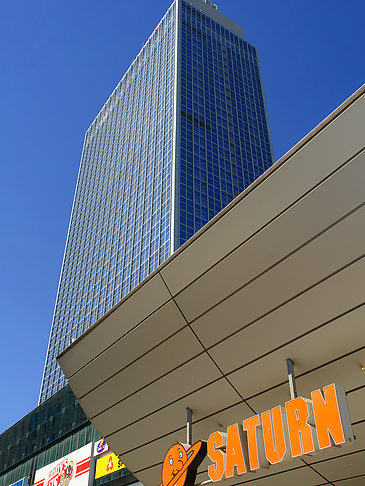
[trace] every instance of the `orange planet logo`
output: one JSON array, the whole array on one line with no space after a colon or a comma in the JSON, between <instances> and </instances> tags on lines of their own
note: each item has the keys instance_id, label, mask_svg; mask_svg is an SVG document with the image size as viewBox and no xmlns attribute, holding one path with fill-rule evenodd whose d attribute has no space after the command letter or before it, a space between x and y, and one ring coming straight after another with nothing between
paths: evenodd
<instances>
[{"instance_id":1,"label":"orange planet logo","mask_svg":"<svg viewBox=\"0 0 365 486\"><path fill-rule=\"evenodd\" d=\"M207 443L204 441L198 441L187 450L186 450L182 444L178 443L170 447L165 456L162 468L162 482L160 486L194 486L197 470L207 453Z\"/></svg>"}]
</instances>

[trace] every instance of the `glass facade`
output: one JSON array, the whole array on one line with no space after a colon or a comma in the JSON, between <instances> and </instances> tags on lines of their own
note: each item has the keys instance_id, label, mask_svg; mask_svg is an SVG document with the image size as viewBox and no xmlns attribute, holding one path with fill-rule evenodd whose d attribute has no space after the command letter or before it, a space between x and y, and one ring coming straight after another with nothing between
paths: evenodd
<instances>
[{"instance_id":1,"label":"glass facade","mask_svg":"<svg viewBox=\"0 0 365 486\"><path fill-rule=\"evenodd\" d=\"M169 256L171 188L173 95L175 20L173 4L151 36L98 115L86 134L56 303L40 396L40 403L65 385L65 380L56 360L58 354L141 281Z\"/></svg>"},{"instance_id":2,"label":"glass facade","mask_svg":"<svg viewBox=\"0 0 365 486\"><path fill-rule=\"evenodd\" d=\"M92 426L89 424L78 430L75 431L66 437L49 446L38 452L26 457L26 459L21 460L16 446L16 442L11 442L12 450L8 455L10 462L14 462L14 466L8 469L0 470L0 486L9 486L23 478L30 478L29 484L33 484L34 475L36 470L41 468L89 443L93 433L96 435L95 431L93 432ZM10 436L11 441L17 441L16 436Z\"/></svg>"},{"instance_id":3,"label":"glass facade","mask_svg":"<svg viewBox=\"0 0 365 486\"><path fill-rule=\"evenodd\" d=\"M24 478L28 478L31 486L34 481L35 471L94 441L98 441L100 437L88 420L78 403L69 386L66 386L27 415L22 419L0 435L0 486L9 486ZM136 481L134 476L125 468L93 481L93 486L99 486L119 478L118 486L125 485Z\"/></svg>"},{"instance_id":4,"label":"glass facade","mask_svg":"<svg viewBox=\"0 0 365 486\"><path fill-rule=\"evenodd\" d=\"M40 395L40 404L66 384L55 357L145 278L267 168L272 164L272 152L256 48L244 41L235 29L228 28L231 22L202 0L175 0L138 55L86 133L46 360Z\"/></svg>"},{"instance_id":5,"label":"glass facade","mask_svg":"<svg viewBox=\"0 0 365 486\"><path fill-rule=\"evenodd\" d=\"M78 403L69 386L66 386L48 400L0 435L0 486L6 486L26 476L30 476L35 470L90 442L93 438L93 432L87 418Z\"/></svg>"},{"instance_id":6,"label":"glass facade","mask_svg":"<svg viewBox=\"0 0 365 486\"><path fill-rule=\"evenodd\" d=\"M181 22L181 114L179 218L175 234L179 235L178 244L182 244L188 239L250 184L272 164L272 153L257 53L257 49L188 3L183 0Z\"/></svg>"}]
</instances>

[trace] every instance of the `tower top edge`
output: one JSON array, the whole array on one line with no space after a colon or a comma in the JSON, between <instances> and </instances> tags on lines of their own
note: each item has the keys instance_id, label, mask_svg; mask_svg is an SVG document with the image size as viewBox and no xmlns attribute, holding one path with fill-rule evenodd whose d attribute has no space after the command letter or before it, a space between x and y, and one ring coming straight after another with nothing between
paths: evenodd
<instances>
[{"instance_id":1,"label":"tower top edge","mask_svg":"<svg viewBox=\"0 0 365 486\"><path fill-rule=\"evenodd\" d=\"M131 64L118 83L86 131L85 136L85 140L89 136L93 128L95 128L100 120L109 114L104 112L108 109L109 105L113 97L124 80L133 68L136 62L139 58L144 49L148 44L159 27L172 9L178 4L183 1L189 4L196 9L239 37L243 39L243 28L237 24L220 12L216 4L209 0L173 0L165 14L160 21L141 48L138 54L136 55Z\"/></svg>"},{"instance_id":2,"label":"tower top edge","mask_svg":"<svg viewBox=\"0 0 365 486\"><path fill-rule=\"evenodd\" d=\"M208 16L212 19L226 28L236 35L243 39L243 31L242 27L237 24L233 21L224 15L218 10L218 6L210 0L184 0L184 1L200 11L204 14Z\"/></svg>"}]
</instances>

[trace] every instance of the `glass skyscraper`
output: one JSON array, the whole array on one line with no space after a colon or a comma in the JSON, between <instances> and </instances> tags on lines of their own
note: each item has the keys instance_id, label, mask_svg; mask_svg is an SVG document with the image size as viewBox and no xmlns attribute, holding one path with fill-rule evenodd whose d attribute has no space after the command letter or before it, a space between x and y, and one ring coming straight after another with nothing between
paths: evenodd
<instances>
[{"instance_id":1,"label":"glass skyscraper","mask_svg":"<svg viewBox=\"0 0 365 486\"><path fill-rule=\"evenodd\" d=\"M41 403L65 385L65 380L56 360L56 356L122 298L273 163L272 151L257 51L255 47L242 39L242 29L220 13L215 5L206 0L175 0L141 50L86 133L56 302L40 395Z\"/></svg>"}]
</instances>

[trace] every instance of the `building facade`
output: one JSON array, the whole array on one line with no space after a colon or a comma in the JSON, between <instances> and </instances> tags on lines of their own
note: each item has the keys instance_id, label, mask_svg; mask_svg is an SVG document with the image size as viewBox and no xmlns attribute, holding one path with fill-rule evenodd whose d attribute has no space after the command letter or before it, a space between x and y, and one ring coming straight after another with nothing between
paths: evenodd
<instances>
[{"instance_id":1,"label":"building facade","mask_svg":"<svg viewBox=\"0 0 365 486\"><path fill-rule=\"evenodd\" d=\"M86 133L56 302L40 394L40 404L65 385L64 377L55 357L125 296L272 164L272 151L257 51L255 47L243 40L241 28L221 14L212 2L200 0L175 0L137 56Z\"/></svg>"},{"instance_id":2,"label":"building facade","mask_svg":"<svg viewBox=\"0 0 365 486\"><path fill-rule=\"evenodd\" d=\"M137 479L148 486L178 484L183 484L172 472L188 470L193 480L184 484L193 486L197 468L196 484L279 486L296 485L315 486L363 486L365 482L365 356L364 333L365 307L364 291L365 269L365 142L364 138L365 84L316 127L216 216L86 333L68 347L58 358L69 384L89 420ZM206 456L198 441L207 441ZM187 407L193 412L187 428Z\"/></svg>"},{"instance_id":3,"label":"building facade","mask_svg":"<svg viewBox=\"0 0 365 486\"><path fill-rule=\"evenodd\" d=\"M38 483L37 478L44 476L41 471L47 471L49 482L45 481L44 486L49 485L61 484L62 465L74 458L78 451L86 449L87 465L82 472L76 465L75 472L68 482L82 486L124 486L131 483L136 483L136 479L125 467L121 468L116 467L101 471L96 469L99 463L105 462L105 455L109 459L111 452L105 446L103 451L98 450L97 445L102 442L100 437L87 418L68 385L45 401L7 430L0 435L0 486L31 486ZM48 473L55 469L58 474L53 476Z\"/></svg>"}]
</instances>

